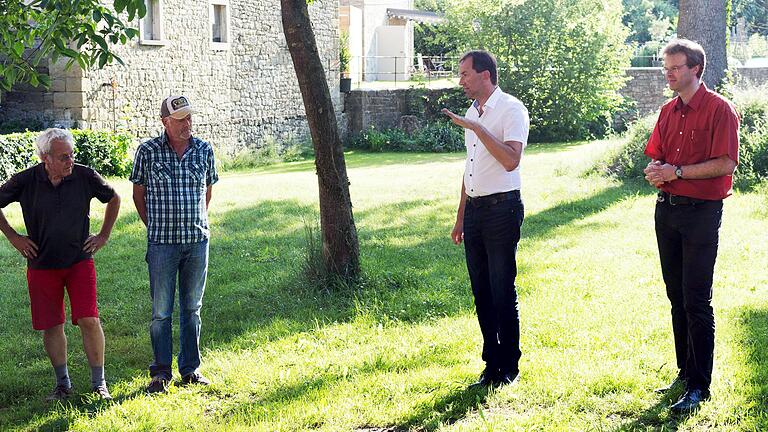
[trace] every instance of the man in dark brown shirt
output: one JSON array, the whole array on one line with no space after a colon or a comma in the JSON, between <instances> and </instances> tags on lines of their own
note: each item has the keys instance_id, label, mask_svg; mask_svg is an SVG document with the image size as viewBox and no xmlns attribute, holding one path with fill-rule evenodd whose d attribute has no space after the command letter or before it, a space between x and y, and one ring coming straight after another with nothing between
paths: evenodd
<instances>
[{"instance_id":1,"label":"man in dark brown shirt","mask_svg":"<svg viewBox=\"0 0 768 432\"><path fill-rule=\"evenodd\" d=\"M93 393L104 399L111 399L104 377L104 334L100 323L96 301L96 276L92 255L106 244L119 211L120 197L94 169L74 163L74 138L68 130L48 129L37 138L37 150L42 163L16 174L0 187L0 209L15 201L20 203L27 235L20 235L11 227L0 210L0 230L28 262L27 276L31 307L33 328L43 331L44 347L54 368L57 380L56 388L46 399L50 401L66 399L72 392L67 366L67 342L64 330L65 315L63 298L65 287L69 297L73 324L80 327L84 348L91 370ZM95 235L90 235L89 219L90 201L94 197L107 204L101 231Z\"/></svg>"}]
</instances>

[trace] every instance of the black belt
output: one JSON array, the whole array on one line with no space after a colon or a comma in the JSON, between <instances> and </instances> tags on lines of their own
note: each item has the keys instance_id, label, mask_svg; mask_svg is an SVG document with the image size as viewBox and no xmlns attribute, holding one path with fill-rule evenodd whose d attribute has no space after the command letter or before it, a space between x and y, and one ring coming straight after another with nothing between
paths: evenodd
<instances>
[{"instance_id":1,"label":"black belt","mask_svg":"<svg viewBox=\"0 0 768 432\"><path fill-rule=\"evenodd\" d=\"M497 193L489 195L476 197L467 196L467 203L472 205L476 207L482 207L487 206L494 205L501 202L511 200L520 200L520 190L512 190L512 191Z\"/></svg>"},{"instance_id":2,"label":"black belt","mask_svg":"<svg viewBox=\"0 0 768 432\"><path fill-rule=\"evenodd\" d=\"M657 203L667 203L672 206L681 205L693 205L705 203L711 201L708 200L693 198L685 196L669 194L669 193L663 191L659 191L657 197Z\"/></svg>"}]
</instances>

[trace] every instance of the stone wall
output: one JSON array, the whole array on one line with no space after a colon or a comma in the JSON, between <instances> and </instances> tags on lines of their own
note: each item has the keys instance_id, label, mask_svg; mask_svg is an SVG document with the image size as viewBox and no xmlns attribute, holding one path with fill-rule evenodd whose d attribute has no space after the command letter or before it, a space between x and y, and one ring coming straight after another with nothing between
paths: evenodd
<instances>
[{"instance_id":1,"label":"stone wall","mask_svg":"<svg viewBox=\"0 0 768 432\"><path fill-rule=\"evenodd\" d=\"M628 68L627 75L631 78L620 91L622 95L636 103L636 115L643 116L658 110L663 103L673 95L667 88L666 80L659 67L652 67L640 68ZM739 85L759 85L768 83L768 67L753 68L745 67L738 67L734 76L735 82Z\"/></svg>"},{"instance_id":2,"label":"stone wall","mask_svg":"<svg viewBox=\"0 0 768 432\"><path fill-rule=\"evenodd\" d=\"M352 136L356 135L372 126L378 129L382 129L398 127L401 116L407 114L407 97L410 91L404 90L354 90L347 95L344 101L345 105L344 110L347 121L347 135Z\"/></svg>"},{"instance_id":3,"label":"stone wall","mask_svg":"<svg viewBox=\"0 0 768 432\"><path fill-rule=\"evenodd\" d=\"M356 135L372 126L378 129L401 127L401 117L411 114L412 89L385 90L372 90L356 89L344 98L346 122L346 134L350 136ZM666 81L659 68L631 68L626 71L630 79L620 91L623 96L635 102L635 107L628 112L622 114L615 120L615 127L621 127L627 122L656 111L667 100L672 96L666 85ZM756 85L768 83L768 68L737 68L736 83ZM442 90L432 90L430 92L438 93Z\"/></svg>"},{"instance_id":4,"label":"stone wall","mask_svg":"<svg viewBox=\"0 0 768 432\"><path fill-rule=\"evenodd\" d=\"M293 66L284 37L278 0L230 0L230 42L226 50L212 46L208 0L162 0L164 42L149 45L136 41L114 48L126 65L112 64L101 70L82 72L76 67L65 73L59 65L51 65L52 86L49 93L31 97L27 91L20 98L11 94L4 98L0 121L24 115L28 118L43 118L47 123L85 128L126 130L142 139L159 134L163 128L158 116L161 99L172 94L186 94L194 106L193 125L195 135L208 140L220 150L232 153L247 147L260 147L266 137L303 139L309 135L306 117ZM335 64L338 54L338 3L330 0L315 0L309 8L323 65ZM328 84L338 112L340 108L337 71L326 70ZM24 109L7 107L6 103L14 98L27 100Z\"/></svg>"}]
</instances>

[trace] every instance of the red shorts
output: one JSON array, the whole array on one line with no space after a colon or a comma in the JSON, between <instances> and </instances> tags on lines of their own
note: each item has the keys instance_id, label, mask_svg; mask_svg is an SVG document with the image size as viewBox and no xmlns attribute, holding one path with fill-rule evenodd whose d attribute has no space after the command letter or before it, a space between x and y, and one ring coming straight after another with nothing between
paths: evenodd
<instances>
[{"instance_id":1,"label":"red shorts","mask_svg":"<svg viewBox=\"0 0 768 432\"><path fill-rule=\"evenodd\" d=\"M98 317L98 312L96 300L96 273L93 259L85 259L68 268L62 269L27 269L27 276L31 307L33 329L38 330L49 329L65 322L64 294L65 286L70 300L72 324L77 325L78 319L88 317Z\"/></svg>"}]
</instances>

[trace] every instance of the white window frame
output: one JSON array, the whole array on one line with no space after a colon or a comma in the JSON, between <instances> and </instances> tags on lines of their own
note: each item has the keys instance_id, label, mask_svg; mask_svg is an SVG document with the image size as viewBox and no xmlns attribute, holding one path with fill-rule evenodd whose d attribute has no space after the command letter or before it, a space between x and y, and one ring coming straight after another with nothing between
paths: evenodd
<instances>
[{"instance_id":1,"label":"white window frame","mask_svg":"<svg viewBox=\"0 0 768 432\"><path fill-rule=\"evenodd\" d=\"M230 50L231 33L230 6L229 0L210 0L209 5L209 40L211 45L211 49L216 50ZM223 28L222 35L223 40L219 42L213 41L213 30L212 25L215 18L215 6L222 6L224 10L224 15L222 23Z\"/></svg>"},{"instance_id":2,"label":"white window frame","mask_svg":"<svg viewBox=\"0 0 768 432\"><path fill-rule=\"evenodd\" d=\"M155 30L152 39L147 38L144 28L145 23L150 13L149 9L149 5L147 5L148 0L144 0L145 4L147 7L147 15L139 20L139 43L143 45L151 45L164 46L168 43L164 36L165 36L163 21L163 0L151 0L156 2L157 7L155 11L153 11L152 18L153 18L152 25Z\"/></svg>"}]
</instances>

